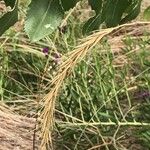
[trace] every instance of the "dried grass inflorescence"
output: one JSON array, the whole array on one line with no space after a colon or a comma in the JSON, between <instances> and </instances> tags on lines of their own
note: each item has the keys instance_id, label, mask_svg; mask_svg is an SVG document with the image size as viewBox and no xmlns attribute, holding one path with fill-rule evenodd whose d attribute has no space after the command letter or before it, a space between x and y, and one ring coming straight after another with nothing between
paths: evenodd
<instances>
[{"instance_id":1,"label":"dried grass inflorescence","mask_svg":"<svg viewBox=\"0 0 150 150\"><path fill-rule=\"evenodd\" d=\"M120 32L121 29L126 27L143 25L150 24L150 22L135 22L137 23L133 23L121 25L113 28L110 28L94 33L91 35L82 40L83 43L76 47L73 51L68 53L66 56L68 56L66 60L59 66L59 69L56 75L53 79L51 83L51 89L49 93L43 98L41 102L43 105L43 107L41 109L39 118L40 122L39 126L41 133L41 150L46 150L48 146L48 149L53 149L52 146L52 139L51 135L53 130L54 121L54 117L55 103L57 96L61 87L63 83L65 78L70 74L72 69L75 67L78 62L84 58L84 57L88 52L90 50L99 42L103 39L102 38L106 36L112 34L110 33L115 33Z\"/></svg>"}]
</instances>

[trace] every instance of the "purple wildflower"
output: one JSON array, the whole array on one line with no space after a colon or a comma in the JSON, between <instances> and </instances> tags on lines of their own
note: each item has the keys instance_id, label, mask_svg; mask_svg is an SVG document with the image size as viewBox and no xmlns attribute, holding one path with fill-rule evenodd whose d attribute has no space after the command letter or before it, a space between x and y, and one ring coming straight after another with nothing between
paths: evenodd
<instances>
[{"instance_id":1,"label":"purple wildflower","mask_svg":"<svg viewBox=\"0 0 150 150\"><path fill-rule=\"evenodd\" d=\"M145 91L138 93L136 97L136 98L140 99L139 98L141 99L150 98L150 92L148 91Z\"/></svg>"},{"instance_id":2,"label":"purple wildflower","mask_svg":"<svg viewBox=\"0 0 150 150\"><path fill-rule=\"evenodd\" d=\"M49 48L48 47L44 47L46 48L43 48L42 52L46 55L44 56L47 56L49 52Z\"/></svg>"}]
</instances>

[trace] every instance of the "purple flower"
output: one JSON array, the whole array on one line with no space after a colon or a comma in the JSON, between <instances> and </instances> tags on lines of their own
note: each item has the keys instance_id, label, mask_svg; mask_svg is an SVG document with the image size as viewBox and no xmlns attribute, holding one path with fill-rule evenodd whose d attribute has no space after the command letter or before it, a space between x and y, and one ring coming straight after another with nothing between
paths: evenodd
<instances>
[{"instance_id":1,"label":"purple flower","mask_svg":"<svg viewBox=\"0 0 150 150\"><path fill-rule=\"evenodd\" d=\"M150 92L144 92L142 93L141 93L140 97L145 98L149 98L150 96Z\"/></svg>"},{"instance_id":2,"label":"purple flower","mask_svg":"<svg viewBox=\"0 0 150 150\"><path fill-rule=\"evenodd\" d=\"M43 48L42 52L46 55L44 56L47 56L49 52L49 48L48 47L44 47L46 48Z\"/></svg>"},{"instance_id":3,"label":"purple flower","mask_svg":"<svg viewBox=\"0 0 150 150\"><path fill-rule=\"evenodd\" d=\"M144 91L139 93L136 95L136 98L144 99L145 98L150 98L150 92L148 91Z\"/></svg>"}]
</instances>

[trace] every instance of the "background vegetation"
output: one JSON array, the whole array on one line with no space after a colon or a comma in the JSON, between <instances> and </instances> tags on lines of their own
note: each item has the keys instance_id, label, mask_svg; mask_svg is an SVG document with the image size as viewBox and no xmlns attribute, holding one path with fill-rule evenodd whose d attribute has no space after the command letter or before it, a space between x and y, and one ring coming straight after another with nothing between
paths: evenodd
<instances>
[{"instance_id":1,"label":"background vegetation","mask_svg":"<svg viewBox=\"0 0 150 150\"><path fill-rule=\"evenodd\" d=\"M150 149L150 64L150 53L149 46L150 42L149 33L149 25L140 26L135 24L135 26L126 28L116 33L115 32L110 36L104 37L102 41L93 48L72 71L66 79L62 87L58 94L55 111L55 123L54 132L52 138L55 148L61 150L83 150L101 149L108 150L146 150ZM66 54L71 54L72 50L83 41L78 39L83 38L82 29L87 18L91 13L90 9L84 1L77 5L71 12L66 13L66 17L69 14L65 25L60 28L54 33L37 42L30 42L23 30L24 16L26 13L26 3L22 0L19 4L20 18L19 22L2 36L0 38L0 95L1 101L5 102L16 113L30 117L36 117L38 111L41 105L40 101L52 88L50 83L62 64L63 60L69 59ZM143 14L138 20L142 20Z\"/></svg>"}]
</instances>

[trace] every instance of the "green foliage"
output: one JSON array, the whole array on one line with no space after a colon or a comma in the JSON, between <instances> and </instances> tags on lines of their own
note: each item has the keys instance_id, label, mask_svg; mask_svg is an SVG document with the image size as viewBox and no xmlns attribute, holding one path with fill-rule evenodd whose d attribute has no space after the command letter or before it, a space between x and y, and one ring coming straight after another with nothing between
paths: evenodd
<instances>
[{"instance_id":1,"label":"green foliage","mask_svg":"<svg viewBox=\"0 0 150 150\"><path fill-rule=\"evenodd\" d=\"M142 0L129 0L129 5L126 11L125 12L127 15L120 21L121 25L123 23L127 23L125 22L130 21L136 18L140 12L141 4Z\"/></svg>"},{"instance_id":2,"label":"green foliage","mask_svg":"<svg viewBox=\"0 0 150 150\"><path fill-rule=\"evenodd\" d=\"M145 97L141 97L141 93L145 91L149 91L150 85L145 83L150 83L150 79L148 75L150 70L149 66L144 65L148 58L150 53L144 48L149 45L146 42L149 40L141 41L134 41L130 39L130 43L127 44L127 38L126 40L126 46L121 51L119 55L114 53L105 40L102 44L104 46L102 48L96 47L92 51L75 69L68 79L63 87L63 90L59 97L58 101L59 100L57 108L60 111L56 111L59 115L61 122L56 121L56 125L58 133L61 138L56 141L60 150L64 150L66 145L70 149L77 149L81 150L88 149L94 145L101 145L103 142L103 137L109 143L108 141L111 141L110 136L116 142L117 146L114 148L112 144L107 148L107 144L101 147L103 149L122 149L121 145L118 144L123 140L127 143L123 146L128 149L132 149L132 145L130 148L130 140L136 139L135 143L131 144L136 146L136 142L139 142L139 145L142 145L139 141L146 140L141 149L148 148L149 141L148 136L146 138L147 133L143 134L136 132L138 134L138 138L135 138L134 129L138 132L138 128L133 125L129 126L121 126L118 131L116 126L109 126L109 123L116 122L114 123L123 122L125 123L130 122L135 123L136 126L137 121L142 123L147 122L149 123L150 118L149 113L150 109L149 96ZM115 60L119 59L119 57L124 57L125 55L127 63L121 61L121 66L115 64ZM139 45L140 48L137 53L132 51ZM130 91L130 87L138 87ZM131 75L132 80L127 78ZM127 136L128 134L132 134L128 137ZM144 131L148 133L148 130Z\"/></svg>"},{"instance_id":3,"label":"green foliage","mask_svg":"<svg viewBox=\"0 0 150 150\"><path fill-rule=\"evenodd\" d=\"M89 0L89 5L91 5L91 7L94 11L95 10L96 15L88 20L83 27L83 33L85 33L98 29L100 24L103 23L104 19L103 13L102 10L102 0L98 1Z\"/></svg>"},{"instance_id":4,"label":"green foliage","mask_svg":"<svg viewBox=\"0 0 150 150\"><path fill-rule=\"evenodd\" d=\"M135 133L137 138L138 138L140 143L142 144L145 149L148 148L146 149L150 149L150 129L148 126L147 128L143 128L139 130L140 131Z\"/></svg>"},{"instance_id":5,"label":"green foliage","mask_svg":"<svg viewBox=\"0 0 150 150\"><path fill-rule=\"evenodd\" d=\"M15 0L4 0L4 1L6 5L7 6L11 6L13 9L15 2Z\"/></svg>"},{"instance_id":6,"label":"green foliage","mask_svg":"<svg viewBox=\"0 0 150 150\"><path fill-rule=\"evenodd\" d=\"M93 1L94 0L89 0L89 5L91 5L91 7L95 12L95 16L89 19L85 24L83 28L83 33L87 33L92 31L95 30L99 29L100 26L103 22L106 26L107 27L113 27L118 25L119 24L125 23L134 19L138 16L139 12L140 12L141 0L109 0L105 1L101 0Z\"/></svg>"},{"instance_id":7,"label":"green foliage","mask_svg":"<svg viewBox=\"0 0 150 150\"><path fill-rule=\"evenodd\" d=\"M77 2L77 0L67 1L61 0L63 1L57 0L45 0L41 2L41 0L32 0L30 6L29 4L29 9L25 25L25 30L26 32L29 36L32 41L37 41L52 33L60 24L63 18L64 14L64 12L75 6L75 5Z\"/></svg>"},{"instance_id":8,"label":"green foliage","mask_svg":"<svg viewBox=\"0 0 150 150\"><path fill-rule=\"evenodd\" d=\"M59 2L59 0L43 0L45 1L37 0L32 0L31 4L29 6L29 10L27 16L26 22L25 25L25 30L26 32L29 36L32 41L36 41L50 34L58 27L60 23L63 18L63 11Z\"/></svg>"},{"instance_id":9,"label":"green foliage","mask_svg":"<svg viewBox=\"0 0 150 150\"><path fill-rule=\"evenodd\" d=\"M56 124L55 129L56 149L62 150L69 149L83 150L97 147L105 150L126 149L137 149L133 147L141 146L140 150L149 149L149 128L139 131L139 128L144 129L145 127L144 123L149 123L150 118L149 116L150 108L149 97L141 97L142 92L149 91L150 87L150 51L148 50L149 42L149 37L145 36L144 38L136 40L131 37L123 38L123 41L126 46L118 51L119 53L110 48L106 38L102 41L101 45L97 45L77 66L66 80L66 82L62 85L63 91L60 91L56 105ZM51 78L59 68L59 66L54 66L52 61L42 55L39 54L43 47L50 47L50 55L53 50L52 42L57 50L62 54L72 50L79 38L77 32L81 32L80 26L74 26L73 16L69 18L67 34L59 35L55 41L56 34L53 34L48 38L34 44L30 43L24 36L16 34L11 37L7 34L5 38L9 37L9 41L3 43L0 49L0 58L2 66L0 84L1 96L3 100L21 114L28 116L34 116L37 102L38 99L42 99L46 93L50 91L51 87ZM119 127L117 125L118 121L125 123ZM141 123L140 127L137 127L137 123Z\"/></svg>"},{"instance_id":10,"label":"green foliage","mask_svg":"<svg viewBox=\"0 0 150 150\"><path fill-rule=\"evenodd\" d=\"M10 27L16 23L18 19L18 7L17 3L18 5L18 0L4 0L6 4L6 6L10 6L11 8L11 10L9 11L0 18L0 35L2 35L8 28L9 30L9 26Z\"/></svg>"},{"instance_id":11,"label":"green foliage","mask_svg":"<svg viewBox=\"0 0 150 150\"><path fill-rule=\"evenodd\" d=\"M144 19L150 21L150 6L146 8L144 12Z\"/></svg>"},{"instance_id":12,"label":"green foliage","mask_svg":"<svg viewBox=\"0 0 150 150\"><path fill-rule=\"evenodd\" d=\"M74 7L79 0L43 0L45 1L37 0L32 0L28 11L26 20L25 25L25 30L27 34L32 41L37 41L41 39L55 31L60 24L63 18L65 12ZM99 0L88 0L88 2L91 7L95 12L95 16L94 16L87 21L83 27L83 34L88 33L94 30L97 30L103 24L107 26L105 27L113 27L118 25L119 24L125 23L132 20L132 19L136 18L140 11L141 1L143 0L105 0L107 1ZM13 1L9 0L5 0L5 3L13 8L15 7L16 8L6 14L1 18L0 22L3 26L0 31L1 34L17 21L17 5L15 5L16 1L14 0Z\"/></svg>"},{"instance_id":13,"label":"green foliage","mask_svg":"<svg viewBox=\"0 0 150 150\"><path fill-rule=\"evenodd\" d=\"M81 1L79 0L68 0L70 1L66 0L60 0L61 6L62 4L62 8L64 11L68 11L69 9L74 7L78 1Z\"/></svg>"}]
</instances>

